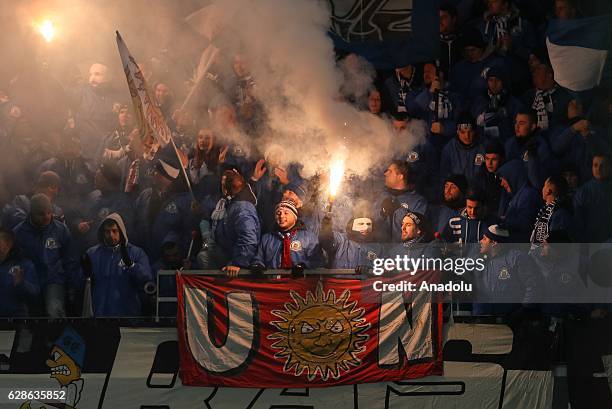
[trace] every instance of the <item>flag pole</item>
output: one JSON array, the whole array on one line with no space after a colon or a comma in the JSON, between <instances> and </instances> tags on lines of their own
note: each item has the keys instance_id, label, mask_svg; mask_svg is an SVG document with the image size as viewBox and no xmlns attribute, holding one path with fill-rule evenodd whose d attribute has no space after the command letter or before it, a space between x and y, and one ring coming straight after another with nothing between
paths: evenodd
<instances>
[{"instance_id":1,"label":"flag pole","mask_svg":"<svg viewBox=\"0 0 612 409\"><path fill-rule=\"evenodd\" d=\"M186 169L182 162L177 147L171 135L170 140L170 142L172 146L179 163L181 169L181 173L183 174L185 181L190 193L193 202L196 202L196 198L191 185L189 178L187 174Z\"/></svg>"},{"instance_id":2,"label":"flag pole","mask_svg":"<svg viewBox=\"0 0 612 409\"><path fill-rule=\"evenodd\" d=\"M194 83L185 99L180 108L180 111L184 111L188 105L199 86L219 51L219 49L210 44L202 53L198 66L196 70L196 77Z\"/></svg>"},{"instance_id":3,"label":"flag pole","mask_svg":"<svg viewBox=\"0 0 612 409\"><path fill-rule=\"evenodd\" d=\"M154 103L148 93L147 85L143 75L134 58L129 51L119 32L116 30L116 39L119 53L133 104L139 119L139 123L142 128L151 130L157 142L163 147L170 143L178 160L181 171L194 203L196 200L190 181L173 138L172 133L166 122L164 117L159 108Z\"/></svg>"}]
</instances>

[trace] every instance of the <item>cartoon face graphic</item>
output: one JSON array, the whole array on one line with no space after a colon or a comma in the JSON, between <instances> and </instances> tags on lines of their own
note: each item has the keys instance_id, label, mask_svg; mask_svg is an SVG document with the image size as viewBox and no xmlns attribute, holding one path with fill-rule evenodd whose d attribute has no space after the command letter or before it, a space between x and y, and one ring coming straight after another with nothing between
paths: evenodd
<instances>
[{"instance_id":1,"label":"cartoon face graphic","mask_svg":"<svg viewBox=\"0 0 612 409\"><path fill-rule=\"evenodd\" d=\"M271 311L276 316L282 320L270 322L279 331L269 335L268 339L276 341L270 346L278 351L274 357L285 361L284 372L292 372L296 376L301 376L304 371L312 382L318 374L324 381L331 377L338 379L341 375L341 371L346 371L361 364L361 359L357 356L365 351L365 343L370 336L365 333L370 326L363 317L365 309L356 307L356 301L349 301L351 291L345 290L338 299L333 290L324 292L320 282L314 294L308 290L304 298L294 291L289 292L295 303L285 303L285 309Z\"/></svg>"},{"instance_id":2,"label":"cartoon face graphic","mask_svg":"<svg viewBox=\"0 0 612 409\"><path fill-rule=\"evenodd\" d=\"M51 352L50 358L46 361L46 365L51 369L51 378L55 378L63 387L81 378L81 370L74 360L64 351L57 346L54 346Z\"/></svg>"},{"instance_id":3,"label":"cartoon face graphic","mask_svg":"<svg viewBox=\"0 0 612 409\"><path fill-rule=\"evenodd\" d=\"M291 322L289 329L289 346L298 355L304 359L311 362L326 362L331 359L334 359L346 352L349 345L351 336L350 325L347 319L342 312L332 307L326 306L313 306L299 313Z\"/></svg>"}]
</instances>

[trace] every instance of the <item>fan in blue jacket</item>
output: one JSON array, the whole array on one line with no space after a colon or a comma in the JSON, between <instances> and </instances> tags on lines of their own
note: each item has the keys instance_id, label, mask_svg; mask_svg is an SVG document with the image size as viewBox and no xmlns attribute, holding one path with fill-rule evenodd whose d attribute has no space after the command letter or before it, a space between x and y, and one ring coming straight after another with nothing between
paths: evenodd
<instances>
[{"instance_id":1,"label":"fan in blue jacket","mask_svg":"<svg viewBox=\"0 0 612 409\"><path fill-rule=\"evenodd\" d=\"M284 200L276 205L275 217L278 231L264 234L258 247L257 252L253 260L253 264L256 268L279 269L291 269L295 274L299 274L305 269L315 269L322 265L323 258L317 237L311 232L307 230L298 218L298 210L294 202Z\"/></svg>"},{"instance_id":2,"label":"fan in blue jacket","mask_svg":"<svg viewBox=\"0 0 612 409\"><path fill-rule=\"evenodd\" d=\"M286 187L290 185L300 184L302 181L296 164L284 164L285 153L283 148L278 145L271 145L266 153L265 159L260 159L255 166L250 181L257 199L257 209L261 224L263 234L275 230L275 225L274 216L276 204L280 201Z\"/></svg>"},{"instance_id":3,"label":"fan in blue jacket","mask_svg":"<svg viewBox=\"0 0 612 409\"><path fill-rule=\"evenodd\" d=\"M530 53L536 46L537 41L536 36L536 32L531 22L521 16L518 7L510 0L489 1L487 10L484 14L483 18L479 21L478 26L489 46L499 53L505 55L510 55L522 61L527 61Z\"/></svg>"},{"instance_id":4,"label":"fan in blue jacket","mask_svg":"<svg viewBox=\"0 0 612 409\"><path fill-rule=\"evenodd\" d=\"M542 189L542 198L545 203L539 210L530 239L532 250L547 242L548 237L551 232L561 232L569 237L572 232L572 228L573 218L569 206L566 202L568 187L567 181L560 175L553 175L546 180Z\"/></svg>"},{"instance_id":5,"label":"fan in blue jacket","mask_svg":"<svg viewBox=\"0 0 612 409\"><path fill-rule=\"evenodd\" d=\"M120 215L116 213L109 214L98 229L98 244L88 249L82 267L84 277L90 276L92 281L92 290L93 310L95 317L128 317L141 316L141 294L144 290L145 285L153 280L148 257L142 249L128 242L128 238L124 223Z\"/></svg>"},{"instance_id":6,"label":"fan in blue jacket","mask_svg":"<svg viewBox=\"0 0 612 409\"><path fill-rule=\"evenodd\" d=\"M385 254L385 258L395 258L398 256L402 257L407 256L408 258L417 259L422 256L426 258L436 258L441 256L440 250L435 241L433 231L431 225L423 214L406 210L402 208L398 210L396 215L401 221L401 237L402 243L393 245L389 249Z\"/></svg>"},{"instance_id":7,"label":"fan in blue jacket","mask_svg":"<svg viewBox=\"0 0 612 409\"><path fill-rule=\"evenodd\" d=\"M402 113L407 114L411 117L418 117L419 108L415 100L418 92L416 77L416 70L414 65L403 65L404 66L395 69L393 75L386 79L384 84L388 100L390 101L391 111L394 113Z\"/></svg>"},{"instance_id":8,"label":"fan in blue jacket","mask_svg":"<svg viewBox=\"0 0 612 409\"><path fill-rule=\"evenodd\" d=\"M592 166L592 171L593 179L578 188L574 196L574 220L578 241L588 243L595 243L607 241L612 237L612 184L610 178L610 158L602 154L598 154L593 157Z\"/></svg>"},{"instance_id":9,"label":"fan in blue jacket","mask_svg":"<svg viewBox=\"0 0 612 409\"><path fill-rule=\"evenodd\" d=\"M76 212L68 216L72 225L71 227L80 254L98 242L96 227L100 225L109 214L114 213L120 213L128 230L132 231L132 227L133 203L130 199L127 193L120 191L119 186L121 179L121 174L119 168L114 162L106 161L99 167L94 176L94 186L96 190L92 191L88 196L84 206Z\"/></svg>"},{"instance_id":10,"label":"fan in blue jacket","mask_svg":"<svg viewBox=\"0 0 612 409\"><path fill-rule=\"evenodd\" d=\"M465 207L465 195L468 185L467 179L462 175L449 175L444 182L442 195L443 199L442 203L436 206L430 207L430 211L427 216L432 223L435 232L443 233L449 225L450 220L458 216Z\"/></svg>"},{"instance_id":11,"label":"fan in blue jacket","mask_svg":"<svg viewBox=\"0 0 612 409\"><path fill-rule=\"evenodd\" d=\"M521 102L510 93L509 81L507 80L508 76L502 67L496 66L488 70L486 75L487 83L487 89L482 94L478 95L472 104L471 111L471 115L477 119L477 125L483 128L483 135L487 138L506 140L514 135L514 122L516 115L522 107Z\"/></svg>"},{"instance_id":12,"label":"fan in blue jacket","mask_svg":"<svg viewBox=\"0 0 612 409\"><path fill-rule=\"evenodd\" d=\"M457 137L450 141L443 149L440 159L440 177L445 178L452 174L461 174L465 176L469 182L473 180L478 171L484 164L484 147L477 139L475 124L473 119L468 115L464 115L457 123Z\"/></svg>"},{"instance_id":13,"label":"fan in blue jacket","mask_svg":"<svg viewBox=\"0 0 612 409\"><path fill-rule=\"evenodd\" d=\"M237 170L233 169L224 171L221 181L223 197L219 200L212 214L212 231L214 240L220 251L224 260L223 266L218 266L230 276L236 276L242 268L249 267L256 253L260 237L260 224L256 209L256 198L251 188Z\"/></svg>"},{"instance_id":14,"label":"fan in blue jacket","mask_svg":"<svg viewBox=\"0 0 612 409\"><path fill-rule=\"evenodd\" d=\"M588 120L583 117L581 106L575 101L571 101L568 106L568 112L569 124L563 124L551 130L550 137L551 148L555 155L559 156L562 167L572 167L578 170L578 175L581 183L588 181L592 175L591 171L592 159L595 154L600 153L604 153L609 156L612 152L609 141L605 130L598 126L594 125Z\"/></svg>"},{"instance_id":15,"label":"fan in blue jacket","mask_svg":"<svg viewBox=\"0 0 612 409\"><path fill-rule=\"evenodd\" d=\"M0 316L5 317L25 317L29 316L29 305L33 299L40 294L40 289L35 269L33 263L29 260L21 255L18 249L15 245L15 237L12 231L0 229Z\"/></svg>"},{"instance_id":16,"label":"fan in blue jacket","mask_svg":"<svg viewBox=\"0 0 612 409\"><path fill-rule=\"evenodd\" d=\"M449 90L448 85L445 81L446 77L442 71L437 69L435 63L425 63L423 75L424 85L421 90L417 95L415 101L421 112L422 118L426 121L429 132L428 139L437 148L438 156L444 145L456 134L456 122L460 114L465 110L464 103L462 96Z\"/></svg>"},{"instance_id":17,"label":"fan in blue jacket","mask_svg":"<svg viewBox=\"0 0 612 409\"><path fill-rule=\"evenodd\" d=\"M509 248L511 239L509 231L498 225L491 225L485 232L480 244L480 254L488 257L483 271L476 273L475 290L477 301L473 308L474 315L491 314L508 314L524 306L541 301L543 288L542 276L534 262L529 255L514 248Z\"/></svg>"},{"instance_id":18,"label":"fan in blue jacket","mask_svg":"<svg viewBox=\"0 0 612 409\"><path fill-rule=\"evenodd\" d=\"M541 196L538 191L529 183L524 165L521 160L514 160L507 163L500 168L498 174L502 179L501 183L504 191L500 200L500 205L498 215L503 221L505 228L509 230L513 239L517 242L528 242L533 225L536 219L537 213L541 203Z\"/></svg>"},{"instance_id":19,"label":"fan in blue jacket","mask_svg":"<svg viewBox=\"0 0 612 409\"><path fill-rule=\"evenodd\" d=\"M539 64L532 70L532 80L534 88L530 89L523 95L522 100L525 107L533 109L536 113L537 117L537 124L539 129L545 131L567 122L568 106L573 97L567 91L555 82L553 69L549 62Z\"/></svg>"},{"instance_id":20,"label":"fan in blue jacket","mask_svg":"<svg viewBox=\"0 0 612 409\"><path fill-rule=\"evenodd\" d=\"M191 209L192 199L186 188L183 176L178 168L179 164L175 165L158 158L153 176L153 187L143 190L136 200L134 208L138 210L135 215L135 225L138 226L133 242L145 249L153 263L160 258L161 244L166 236L171 233L176 234L180 240L181 249L187 249L191 238L190 233L197 225L197 221Z\"/></svg>"},{"instance_id":21,"label":"fan in blue jacket","mask_svg":"<svg viewBox=\"0 0 612 409\"><path fill-rule=\"evenodd\" d=\"M458 93L468 100L472 100L486 90L486 73L492 66L505 66L509 64L505 59L494 54L486 53L486 45L480 33L476 28L466 30L462 38L463 45L466 58L455 65L450 76L451 91Z\"/></svg>"},{"instance_id":22,"label":"fan in blue jacket","mask_svg":"<svg viewBox=\"0 0 612 409\"><path fill-rule=\"evenodd\" d=\"M499 140L489 140L485 146L484 164L476 175L472 182L472 186L480 191L484 196L487 214L488 213L497 215L501 195L503 189L500 184L500 179L497 174L498 170L504 163L504 149Z\"/></svg>"},{"instance_id":23,"label":"fan in blue jacket","mask_svg":"<svg viewBox=\"0 0 612 409\"><path fill-rule=\"evenodd\" d=\"M53 213L54 217L61 222L65 222L64 211L56 203L56 199L60 190L60 177L54 171L45 171L40 174L33 190L33 194L44 193L52 201ZM28 214L30 210L30 197L23 195L17 195L12 202L5 205L2 210L2 226L11 229L21 222L27 219Z\"/></svg>"},{"instance_id":24,"label":"fan in blue jacket","mask_svg":"<svg viewBox=\"0 0 612 409\"><path fill-rule=\"evenodd\" d=\"M72 285L71 279L78 273L78 263L75 257L71 235L65 224L54 219L52 212L52 206L48 197L43 194L36 194L31 199L29 217L14 228L18 246L33 262L37 272L39 284L45 293L45 306L47 314L52 318L65 317L65 293Z\"/></svg>"},{"instance_id":25,"label":"fan in blue jacket","mask_svg":"<svg viewBox=\"0 0 612 409\"><path fill-rule=\"evenodd\" d=\"M469 189L466 195L465 207L458 216L449 219L445 228L442 232L443 239L448 242L458 242L464 244L471 244L478 243L482 238L489 225L494 224L495 218L487 214L485 194L479 190Z\"/></svg>"},{"instance_id":26,"label":"fan in blue jacket","mask_svg":"<svg viewBox=\"0 0 612 409\"><path fill-rule=\"evenodd\" d=\"M505 154L506 160L521 159L526 169L530 183L537 188L541 188L546 178L560 171L560 163L552 152L548 138L546 134L538 130L534 112L529 110L522 110L517 113L514 128L515 136L507 140L505 144Z\"/></svg>"},{"instance_id":27,"label":"fan in blue jacket","mask_svg":"<svg viewBox=\"0 0 612 409\"><path fill-rule=\"evenodd\" d=\"M376 242L376 233L370 213L364 209L357 208L352 219L347 224L345 233L338 232L332 230L331 217L324 217L319 235L319 241L322 247L328 254L330 267L336 269L355 269L358 273L363 274L372 270L374 259L383 258L383 247L381 243Z\"/></svg>"},{"instance_id":28,"label":"fan in blue jacket","mask_svg":"<svg viewBox=\"0 0 612 409\"><path fill-rule=\"evenodd\" d=\"M385 190L378 195L373 206L374 211L380 209L380 217L375 220L376 225L380 227L380 237L382 241L387 241L399 242L401 233L401 220L395 217L396 211L401 208L420 213L425 214L428 208L428 204L424 197L417 193L414 189L414 178L411 167L402 161L393 160L384 173L385 179Z\"/></svg>"}]
</instances>

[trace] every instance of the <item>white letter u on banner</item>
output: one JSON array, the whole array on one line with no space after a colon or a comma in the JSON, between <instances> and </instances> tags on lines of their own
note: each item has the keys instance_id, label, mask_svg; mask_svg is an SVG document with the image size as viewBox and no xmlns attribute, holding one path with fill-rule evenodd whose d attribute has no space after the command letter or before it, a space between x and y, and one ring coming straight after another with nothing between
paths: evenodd
<instances>
[{"instance_id":1,"label":"white letter u on banner","mask_svg":"<svg viewBox=\"0 0 612 409\"><path fill-rule=\"evenodd\" d=\"M205 290L185 287L185 303L186 331L189 347L194 358L203 368L210 372L221 374L238 368L246 362L254 346L254 304L251 294L243 292L227 293L228 315L228 332L223 345L216 347L209 335L209 314L208 305L209 295Z\"/></svg>"}]
</instances>

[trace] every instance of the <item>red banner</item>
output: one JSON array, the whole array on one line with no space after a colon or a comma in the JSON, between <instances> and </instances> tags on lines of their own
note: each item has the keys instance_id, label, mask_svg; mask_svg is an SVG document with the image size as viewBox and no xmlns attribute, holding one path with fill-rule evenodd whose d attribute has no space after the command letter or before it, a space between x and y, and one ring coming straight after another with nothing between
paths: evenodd
<instances>
[{"instance_id":1,"label":"red banner","mask_svg":"<svg viewBox=\"0 0 612 409\"><path fill-rule=\"evenodd\" d=\"M178 302L178 335L180 351L180 376L184 385L203 386L298 388L402 380L442 374L442 316L440 304L432 302L432 295L424 291L403 291L408 283L416 283L417 290L422 281L437 282L437 273L421 272L415 276L404 274L395 277L364 280L328 278L242 280L177 274ZM403 285L396 291L379 291L385 282Z\"/></svg>"}]
</instances>

